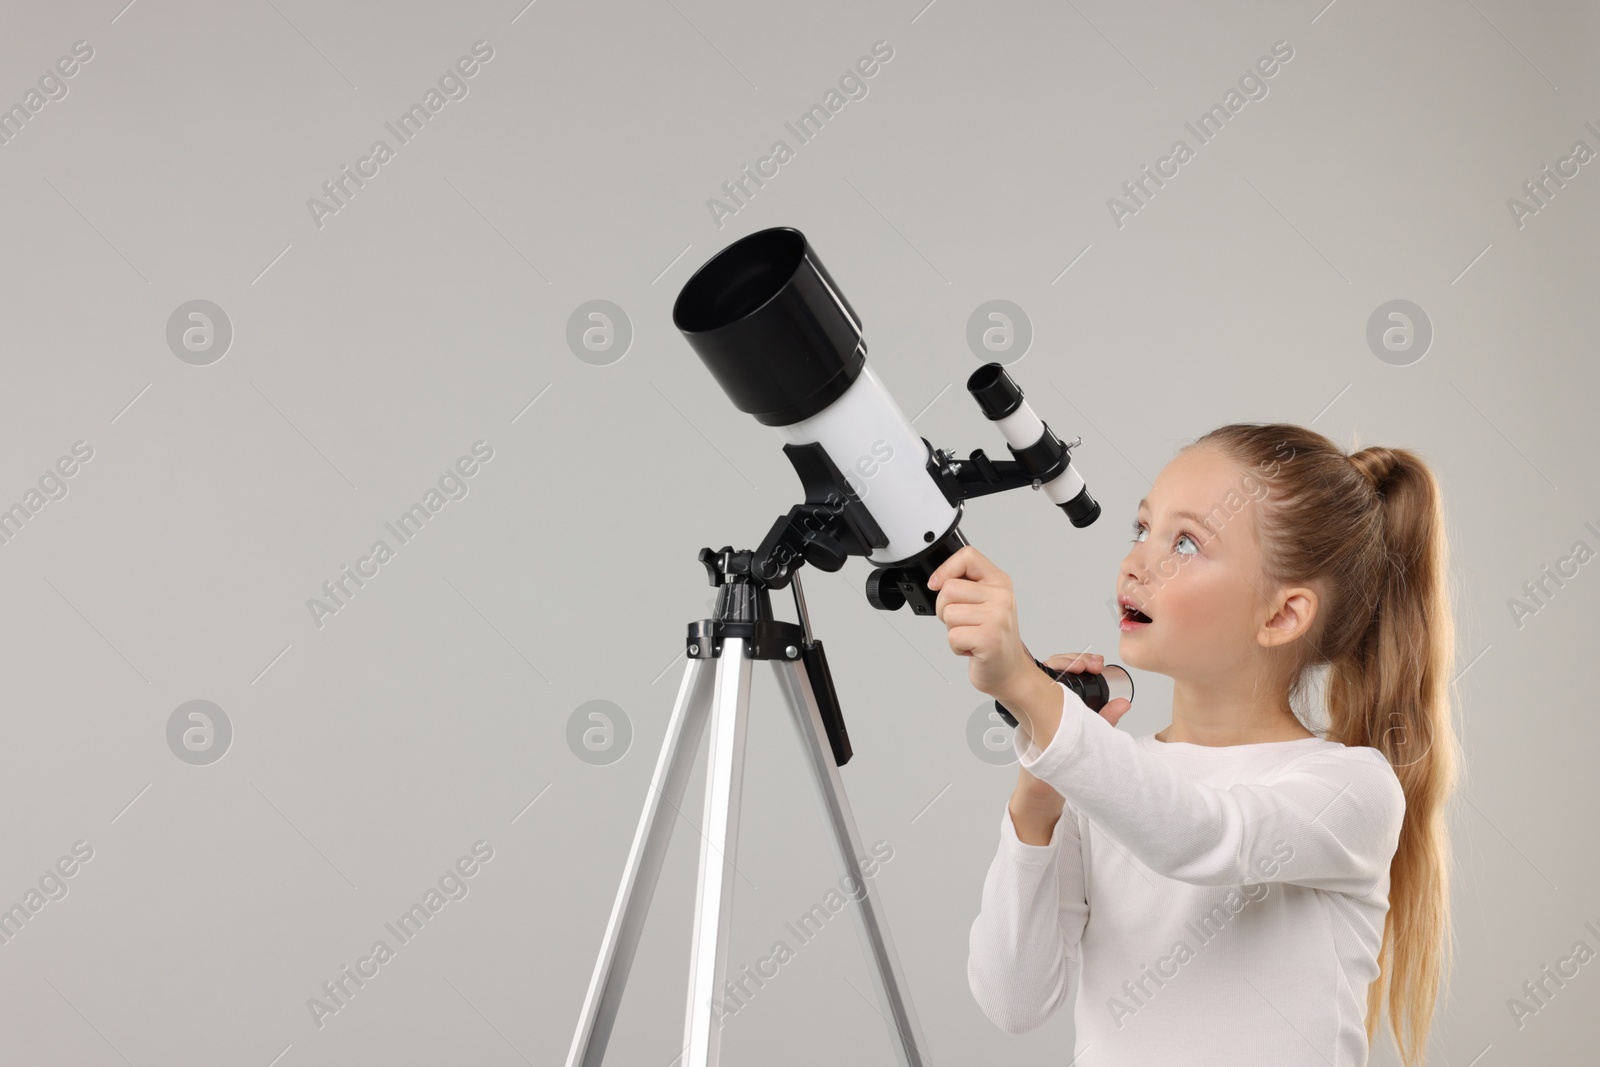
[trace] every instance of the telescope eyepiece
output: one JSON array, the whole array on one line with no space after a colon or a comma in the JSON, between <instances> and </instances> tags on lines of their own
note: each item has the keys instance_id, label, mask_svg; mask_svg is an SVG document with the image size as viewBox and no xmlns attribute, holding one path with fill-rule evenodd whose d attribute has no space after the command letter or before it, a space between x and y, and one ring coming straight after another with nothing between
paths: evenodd
<instances>
[{"instance_id":1,"label":"telescope eyepiece","mask_svg":"<svg viewBox=\"0 0 1600 1067\"><path fill-rule=\"evenodd\" d=\"M969 376L967 387L984 415L993 422L1011 415L1022 403L1022 390L999 362L990 362L980 367Z\"/></svg>"}]
</instances>

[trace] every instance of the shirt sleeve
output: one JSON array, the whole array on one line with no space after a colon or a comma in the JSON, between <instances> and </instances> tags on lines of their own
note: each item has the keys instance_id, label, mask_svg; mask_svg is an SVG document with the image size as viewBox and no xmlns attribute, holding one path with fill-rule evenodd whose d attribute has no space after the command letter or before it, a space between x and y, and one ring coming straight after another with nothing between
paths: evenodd
<instances>
[{"instance_id":1,"label":"shirt sleeve","mask_svg":"<svg viewBox=\"0 0 1600 1067\"><path fill-rule=\"evenodd\" d=\"M1294 759L1259 782L1221 788L1194 782L1106 721L1063 684L1057 683L1064 696L1061 726L1042 751L1019 724L1013 739L1023 768L1048 783L1152 871L1181 882L1204 886L1228 886L1259 882L1280 882L1354 894L1369 893L1387 880L1407 804L1393 767L1378 749L1362 746L1327 749Z\"/></svg>"},{"instance_id":2,"label":"shirt sleeve","mask_svg":"<svg viewBox=\"0 0 1600 1067\"><path fill-rule=\"evenodd\" d=\"M986 875L979 914L969 932L968 987L984 1014L1000 1028L1014 1035L1036 1028L1076 997L1079 946L1088 915L1078 817L1069 801L1045 845L1030 845L1019 840L1008 808L1002 812L999 848Z\"/></svg>"}]
</instances>

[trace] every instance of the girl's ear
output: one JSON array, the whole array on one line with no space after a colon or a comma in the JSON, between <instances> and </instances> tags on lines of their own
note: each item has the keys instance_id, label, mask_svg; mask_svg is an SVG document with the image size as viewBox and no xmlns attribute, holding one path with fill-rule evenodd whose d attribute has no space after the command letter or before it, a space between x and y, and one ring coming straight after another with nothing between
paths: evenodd
<instances>
[{"instance_id":1,"label":"girl's ear","mask_svg":"<svg viewBox=\"0 0 1600 1067\"><path fill-rule=\"evenodd\" d=\"M1302 586L1289 589L1284 592L1276 612L1264 623L1258 639L1264 647L1275 647L1297 640L1309 631L1319 606L1319 597L1314 589Z\"/></svg>"}]
</instances>

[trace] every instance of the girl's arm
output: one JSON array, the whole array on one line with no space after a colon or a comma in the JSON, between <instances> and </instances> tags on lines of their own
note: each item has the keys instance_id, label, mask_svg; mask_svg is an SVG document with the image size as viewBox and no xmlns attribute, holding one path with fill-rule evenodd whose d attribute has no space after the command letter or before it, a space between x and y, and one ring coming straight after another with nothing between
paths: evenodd
<instances>
[{"instance_id":1,"label":"girl's arm","mask_svg":"<svg viewBox=\"0 0 1600 1067\"><path fill-rule=\"evenodd\" d=\"M1079 945L1088 915L1077 813L1051 790L1022 770L1018 787L1002 817L1000 843L985 880L980 911L970 930L968 975L971 992L984 1014L1000 1028L1014 1034L1036 1028L1076 996Z\"/></svg>"},{"instance_id":2,"label":"girl's arm","mask_svg":"<svg viewBox=\"0 0 1600 1067\"><path fill-rule=\"evenodd\" d=\"M1277 770L1260 782L1220 788L1192 781L1167 761L1141 749L1137 741L1104 721L1067 687L1056 682L1034 700L1031 712L1048 722L1059 706L1059 723L1042 751L1019 726L1013 739L1023 767L1061 793L1088 820L1105 828L1151 871L1187 884L1218 887L1260 882L1281 882L1353 894L1372 892L1388 878L1407 804L1397 774L1381 751L1370 747L1320 747Z\"/></svg>"}]
</instances>

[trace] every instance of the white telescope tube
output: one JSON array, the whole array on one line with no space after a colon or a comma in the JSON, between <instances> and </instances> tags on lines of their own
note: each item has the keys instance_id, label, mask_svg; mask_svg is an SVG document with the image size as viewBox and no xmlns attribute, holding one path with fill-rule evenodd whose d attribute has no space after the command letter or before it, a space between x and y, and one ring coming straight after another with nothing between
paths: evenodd
<instances>
[{"instance_id":1,"label":"white telescope tube","mask_svg":"<svg viewBox=\"0 0 1600 1067\"><path fill-rule=\"evenodd\" d=\"M787 444L820 444L890 541L867 557L873 564L892 564L913 558L946 533L957 520L958 508L946 499L927 469L928 447L867 362L847 390L825 409L802 421L774 427Z\"/></svg>"}]
</instances>

